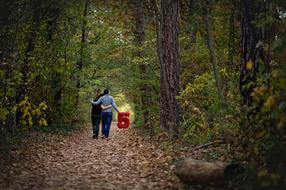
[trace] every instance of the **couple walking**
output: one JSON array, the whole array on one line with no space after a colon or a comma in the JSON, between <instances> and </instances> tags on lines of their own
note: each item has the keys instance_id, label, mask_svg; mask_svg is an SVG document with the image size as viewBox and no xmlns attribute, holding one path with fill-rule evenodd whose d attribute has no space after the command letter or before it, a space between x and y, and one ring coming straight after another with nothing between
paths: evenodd
<instances>
[{"instance_id":1,"label":"couple walking","mask_svg":"<svg viewBox=\"0 0 286 190\"><path fill-rule=\"evenodd\" d=\"M103 94L98 95L92 102L91 100L92 108L91 117L92 121L93 137L94 138L98 138L100 121L102 120L102 137L104 138L108 138L110 129L110 127L112 120L112 108L114 108L118 113L119 111L113 97L109 95L109 90L105 89Z\"/></svg>"}]
</instances>

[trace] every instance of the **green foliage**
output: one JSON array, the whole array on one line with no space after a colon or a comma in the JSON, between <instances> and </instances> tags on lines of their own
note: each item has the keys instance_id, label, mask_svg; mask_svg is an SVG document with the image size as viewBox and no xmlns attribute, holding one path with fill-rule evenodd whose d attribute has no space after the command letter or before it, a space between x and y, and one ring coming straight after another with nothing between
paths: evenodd
<instances>
[{"instance_id":1,"label":"green foliage","mask_svg":"<svg viewBox=\"0 0 286 190\"><path fill-rule=\"evenodd\" d=\"M14 8L20 12L11 14L6 23L3 23L7 30L1 30L0 33L6 41L12 41L3 50L4 40L1 44L1 65L4 60L8 66L0 67L0 77L1 81L0 94L0 121L2 127L9 128L14 128L15 120L23 126L42 125L61 123L68 123L76 116L76 84L74 78L76 70L76 66L77 58L80 47L80 38L78 37L80 33L81 19L83 4L72 1L67 2L59 1L51 7L43 1L41 14L47 12L41 16L40 25L37 29L30 23L34 10L32 3L19 1L19 5L12 2L1 4L1 6L7 6L8 10L12 12ZM25 12L27 18L20 22L13 22L21 18ZM44 115L43 110L43 102L47 107ZM28 47L30 52L27 55ZM57 14L52 14L57 10ZM35 43L31 45L31 40Z\"/></svg>"},{"instance_id":2,"label":"green foliage","mask_svg":"<svg viewBox=\"0 0 286 190\"><path fill-rule=\"evenodd\" d=\"M182 31L180 41L181 48L180 52L182 68L181 73L181 93L178 98L181 106L181 122L183 137L193 145L203 144L213 139L224 137L232 137L237 135L239 128L239 119L236 117L240 114L239 95L239 91L237 83L238 73L238 67L239 57L236 50L238 43L238 31L231 31L230 25L231 20L229 19L232 12L231 8L233 5L228 2L220 2L210 1L210 9L213 25L213 31L215 51L218 58L219 63L218 67L223 81L225 104L221 106L217 90L212 67L211 66L211 61L205 37L206 33L204 15L204 11L202 3L194 0L190 10L186 11L184 16L188 18L188 23L182 25ZM230 63L231 56L233 63ZM232 50L233 55L229 55ZM192 38L188 37L192 34Z\"/></svg>"},{"instance_id":3,"label":"green foliage","mask_svg":"<svg viewBox=\"0 0 286 190\"><path fill-rule=\"evenodd\" d=\"M285 125L286 127L285 116L286 111L285 102L286 95L285 92L286 87L285 46L284 40L285 38L285 19L277 19L275 10L270 9L267 13L267 15L259 15L258 24L268 28L277 28L277 39L271 43L273 43L273 51L274 55L269 65L265 65L261 60L258 60L259 71L256 75L256 79L253 91L251 95L252 101L251 106L243 107L244 112L242 113L241 138L246 151L245 158L243 158L249 162L248 180L244 187L246 189L285 189L286 176L284 168L286 167L285 158L286 153L285 148ZM281 1L276 1L277 5L279 4L280 9L285 11L285 7ZM263 46L267 51L269 46L264 44Z\"/></svg>"},{"instance_id":4,"label":"green foliage","mask_svg":"<svg viewBox=\"0 0 286 190\"><path fill-rule=\"evenodd\" d=\"M236 111L235 107L231 107L232 105L230 102L228 105L228 109L224 111L219 103L219 98L217 94L215 84L214 78L210 73L205 73L200 75L194 79L193 83L189 83L179 98L181 105L182 109L184 110L182 126L185 130L184 138L190 142L195 145L205 143L212 139L220 138L223 136L232 136L237 133L237 129L238 121L234 120L234 115ZM228 98L228 102L233 101L235 106L235 99ZM227 96L230 97L234 96L233 94ZM227 92L229 94L232 92Z\"/></svg>"},{"instance_id":5,"label":"green foliage","mask_svg":"<svg viewBox=\"0 0 286 190\"><path fill-rule=\"evenodd\" d=\"M249 179L253 181L253 186L260 189L266 189L275 187L277 189L281 189L286 179L284 168L286 167L284 158L286 154L285 147L285 128L286 124L285 115L286 111L285 100L286 96L285 92L286 84L285 66L272 70L271 76L265 75L260 75L258 79L258 84L252 95L254 103L252 107L246 112L244 125L248 125L251 124L251 128L242 129L243 142L247 143L250 142L252 146L246 146L248 153L247 155L251 155L253 159L250 160L251 166L249 173L250 174ZM270 76L271 84L269 85L265 85L265 80ZM253 110L257 110L255 116L249 120L249 116L251 115Z\"/></svg>"}]
</instances>

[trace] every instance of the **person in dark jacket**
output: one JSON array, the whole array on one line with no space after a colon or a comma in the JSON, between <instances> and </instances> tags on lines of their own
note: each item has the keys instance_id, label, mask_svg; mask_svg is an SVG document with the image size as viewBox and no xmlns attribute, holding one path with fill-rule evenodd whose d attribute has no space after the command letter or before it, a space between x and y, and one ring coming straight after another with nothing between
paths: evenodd
<instances>
[{"instance_id":1,"label":"person in dark jacket","mask_svg":"<svg viewBox=\"0 0 286 190\"><path fill-rule=\"evenodd\" d=\"M101 120L102 114L102 110L103 110L107 109L111 107L111 105L102 106L104 105L100 104L97 104L99 105L92 105L91 115L92 125L93 135L93 139L98 138L99 131L99 127ZM105 94L100 94L93 100L96 101L100 99L98 98L100 98ZM103 135L103 131L102 129L102 133Z\"/></svg>"}]
</instances>

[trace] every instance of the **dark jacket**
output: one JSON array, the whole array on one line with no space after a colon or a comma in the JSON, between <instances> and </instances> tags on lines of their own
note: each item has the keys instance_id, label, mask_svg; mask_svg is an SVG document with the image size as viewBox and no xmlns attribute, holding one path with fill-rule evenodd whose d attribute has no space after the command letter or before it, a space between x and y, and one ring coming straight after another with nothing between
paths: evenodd
<instances>
[{"instance_id":1,"label":"dark jacket","mask_svg":"<svg viewBox=\"0 0 286 190\"><path fill-rule=\"evenodd\" d=\"M97 105L92 105L92 109L91 114L94 115L101 115L102 113L102 111L101 104ZM102 94L101 94L95 98L94 101L96 101L101 97L104 95Z\"/></svg>"}]
</instances>

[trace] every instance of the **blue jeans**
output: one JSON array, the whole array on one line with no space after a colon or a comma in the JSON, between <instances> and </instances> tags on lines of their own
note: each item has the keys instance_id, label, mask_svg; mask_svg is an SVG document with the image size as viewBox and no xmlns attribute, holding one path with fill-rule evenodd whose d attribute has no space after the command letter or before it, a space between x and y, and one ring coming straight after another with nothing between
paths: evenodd
<instances>
[{"instance_id":1,"label":"blue jeans","mask_svg":"<svg viewBox=\"0 0 286 190\"><path fill-rule=\"evenodd\" d=\"M112 120L112 112L102 112L102 129L103 133L106 138L109 136L110 127Z\"/></svg>"}]
</instances>

